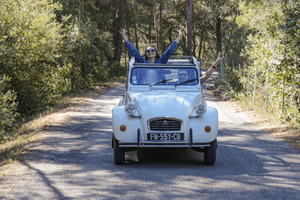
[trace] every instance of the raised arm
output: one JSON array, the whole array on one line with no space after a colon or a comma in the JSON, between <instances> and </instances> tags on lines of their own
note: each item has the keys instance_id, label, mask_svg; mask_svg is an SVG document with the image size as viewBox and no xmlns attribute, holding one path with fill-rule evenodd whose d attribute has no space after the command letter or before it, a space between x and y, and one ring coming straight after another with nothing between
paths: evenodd
<instances>
[{"instance_id":1,"label":"raised arm","mask_svg":"<svg viewBox=\"0 0 300 200\"><path fill-rule=\"evenodd\" d=\"M177 38L169 47L160 58L160 60L159 58L160 62L165 64L165 62L166 64L169 58L170 58L179 42L181 40L183 33L180 28L179 32L179 36Z\"/></svg>"},{"instance_id":2,"label":"raised arm","mask_svg":"<svg viewBox=\"0 0 300 200\"><path fill-rule=\"evenodd\" d=\"M146 59L140 55L139 51L134 47L128 39L125 34L125 29L120 28L122 29L119 32L124 40L126 46L131 56L134 57L136 62L139 63L145 63L146 61Z\"/></svg>"},{"instance_id":3,"label":"raised arm","mask_svg":"<svg viewBox=\"0 0 300 200\"><path fill-rule=\"evenodd\" d=\"M221 52L219 52L218 55L218 57L214 64L211 66L214 68L216 68L220 63L223 59L222 57L221 59Z\"/></svg>"},{"instance_id":4,"label":"raised arm","mask_svg":"<svg viewBox=\"0 0 300 200\"><path fill-rule=\"evenodd\" d=\"M201 83L201 86L211 75L215 70L217 66L218 66L223 59L222 57L221 59L221 52L219 52L218 55L218 57L214 64L210 67L204 75L204 77L203 75L200 79Z\"/></svg>"}]
</instances>

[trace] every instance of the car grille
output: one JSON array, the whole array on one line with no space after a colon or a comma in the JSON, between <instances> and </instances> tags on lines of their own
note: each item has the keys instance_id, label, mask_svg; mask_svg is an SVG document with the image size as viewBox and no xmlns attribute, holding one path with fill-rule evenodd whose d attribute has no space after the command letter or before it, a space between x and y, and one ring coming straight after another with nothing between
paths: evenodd
<instances>
[{"instance_id":1,"label":"car grille","mask_svg":"<svg viewBox=\"0 0 300 200\"><path fill-rule=\"evenodd\" d=\"M174 119L162 118L164 119L161 119L149 120L149 125L150 131L180 131L181 129L181 125L182 121Z\"/></svg>"}]
</instances>

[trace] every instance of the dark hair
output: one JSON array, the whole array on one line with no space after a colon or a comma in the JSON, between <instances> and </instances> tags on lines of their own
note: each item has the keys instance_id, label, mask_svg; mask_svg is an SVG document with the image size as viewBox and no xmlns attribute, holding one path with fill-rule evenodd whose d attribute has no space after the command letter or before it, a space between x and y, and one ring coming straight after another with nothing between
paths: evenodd
<instances>
[{"instance_id":1,"label":"dark hair","mask_svg":"<svg viewBox=\"0 0 300 200\"><path fill-rule=\"evenodd\" d=\"M179 69L178 72L179 75L179 72L185 71L189 74L187 69Z\"/></svg>"},{"instance_id":2,"label":"dark hair","mask_svg":"<svg viewBox=\"0 0 300 200\"><path fill-rule=\"evenodd\" d=\"M155 49L156 55L156 59L159 59L160 58L160 54L158 52L156 48L153 44L151 44L147 46L142 54L143 58L144 56L147 61L148 59L146 52L148 47L153 47Z\"/></svg>"}]
</instances>

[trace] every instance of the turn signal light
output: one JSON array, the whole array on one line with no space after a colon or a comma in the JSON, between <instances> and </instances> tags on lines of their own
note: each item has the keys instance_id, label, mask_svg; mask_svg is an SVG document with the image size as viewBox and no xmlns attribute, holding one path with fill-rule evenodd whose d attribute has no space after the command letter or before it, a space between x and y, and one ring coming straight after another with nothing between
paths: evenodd
<instances>
[{"instance_id":1,"label":"turn signal light","mask_svg":"<svg viewBox=\"0 0 300 200\"><path fill-rule=\"evenodd\" d=\"M206 132L210 132L211 131L211 127L210 126L206 126L205 129Z\"/></svg>"},{"instance_id":2,"label":"turn signal light","mask_svg":"<svg viewBox=\"0 0 300 200\"><path fill-rule=\"evenodd\" d=\"M125 131L126 130L126 126L125 125L121 125L120 128L121 131Z\"/></svg>"}]
</instances>

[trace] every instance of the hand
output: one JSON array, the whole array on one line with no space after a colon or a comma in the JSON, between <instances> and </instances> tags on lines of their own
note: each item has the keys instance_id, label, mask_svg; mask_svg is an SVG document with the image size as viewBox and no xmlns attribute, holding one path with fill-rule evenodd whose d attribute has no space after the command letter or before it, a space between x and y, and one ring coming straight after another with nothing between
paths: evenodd
<instances>
[{"instance_id":1,"label":"hand","mask_svg":"<svg viewBox=\"0 0 300 200\"><path fill-rule=\"evenodd\" d=\"M177 39L175 40L178 44L181 39L183 34L183 33L180 28L179 31L179 35Z\"/></svg>"},{"instance_id":2,"label":"hand","mask_svg":"<svg viewBox=\"0 0 300 200\"><path fill-rule=\"evenodd\" d=\"M127 38L125 34L125 29L120 28L122 29L119 31L119 32L123 38L126 43L127 39Z\"/></svg>"},{"instance_id":3,"label":"hand","mask_svg":"<svg viewBox=\"0 0 300 200\"><path fill-rule=\"evenodd\" d=\"M221 58L221 52L218 53L218 58L217 59L213 65L215 67L217 67L224 58Z\"/></svg>"}]
</instances>

